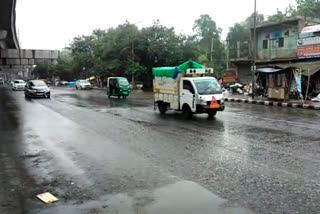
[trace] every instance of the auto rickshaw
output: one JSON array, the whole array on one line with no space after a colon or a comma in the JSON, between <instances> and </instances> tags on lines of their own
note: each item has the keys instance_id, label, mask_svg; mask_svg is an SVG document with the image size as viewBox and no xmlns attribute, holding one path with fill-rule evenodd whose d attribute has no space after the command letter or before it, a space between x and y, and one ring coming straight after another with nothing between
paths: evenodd
<instances>
[{"instance_id":1,"label":"auto rickshaw","mask_svg":"<svg viewBox=\"0 0 320 214\"><path fill-rule=\"evenodd\" d=\"M107 79L107 90L106 92L109 99L111 98L111 96L117 97L120 99L122 96L124 100L127 96L129 96L131 89L128 81L127 78L121 77L111 77Z\"/></svg>"}]
</instances>

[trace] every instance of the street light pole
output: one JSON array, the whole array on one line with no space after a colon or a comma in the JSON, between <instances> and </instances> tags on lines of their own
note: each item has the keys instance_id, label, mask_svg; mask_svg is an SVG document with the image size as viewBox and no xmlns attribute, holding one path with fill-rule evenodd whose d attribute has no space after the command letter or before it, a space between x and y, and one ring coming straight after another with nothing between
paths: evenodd
<instances>
[{"instance_id":1,"label":"street light pole","mask_svg":"<svg viewBox=\"0 0 320 214\"><path fill-rule=\"evenodd\" d=\"M132 40L132 67L134 64L134 40ZM132 70L132 84L133 88L135 88L135 84L134 73Z\"/></svg>"},{"instance_id":2,"label":"street light pole","mask_svg":"<svg viewBox=\"0 0 320 214\"><path fill-rule=\"evenodd\" d=\"M257 15L256 4L256 0L254 0L254 21L253 38L253 42L252 46L253 50L253 55L252 72L252 98L254 98L255 94L255 79L256 63L257 48L256 41L256 35Z\"/></svg>"},{"instance_id":3,"label":"street light pole","mask_svg":"<svg viewBox=\"0 0 320 214\"><path fill-rule=\"evenodd\" d=\"M135 34L132 39L132 53L131 51L132 57L132 67L134 64L134 44ZM133 70L131 76L132 74L132 85L134 89L135 87L135 80L134 73ZM134 25L141 23L143 21L140 21L133 24Z\"/></svg>"}]
</instances>

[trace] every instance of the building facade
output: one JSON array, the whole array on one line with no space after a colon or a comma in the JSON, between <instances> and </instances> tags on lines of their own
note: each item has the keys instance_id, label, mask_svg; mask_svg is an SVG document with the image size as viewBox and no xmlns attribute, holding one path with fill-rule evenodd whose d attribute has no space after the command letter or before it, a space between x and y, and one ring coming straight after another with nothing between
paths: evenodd
<instances>
[{"instance_id":1,"label":"building facade","mask_svg":"<svg viewBox=\"0 0 320 214\"><path fill-rule=\"evenodd\" d=\"M292 18L288 18L280 22L263 24L256 27L256 62L257 68L274 67L284 69L290 67L300 68L305 71L303 74L308 75L312 75L316 73L320 70L320 27L318 33L315 26L320 25L320 19L316 19L303 17L294 17ZM239 79L238 81L244 84L248 84L252 82L252 73L251 69L252 61L252 57L248 56L240 56L242 57L229 60L234 64ZM251 48L253 45L253 29L251 29ZM306 33L303 32L309 28L314 28ZM313 35L309 34L312 31Z\"/></svg>"}]
</instances>

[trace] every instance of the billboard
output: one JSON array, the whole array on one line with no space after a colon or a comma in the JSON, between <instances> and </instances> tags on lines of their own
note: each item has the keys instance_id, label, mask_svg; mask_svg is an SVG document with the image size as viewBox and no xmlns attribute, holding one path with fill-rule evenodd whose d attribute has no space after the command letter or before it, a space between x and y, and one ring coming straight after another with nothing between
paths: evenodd
<instances>
[{"instance_id":1,"label":"billboard","mask_svg":"<svg viewBox=\"0 0 320 214\"><path fill-rule=\"evenodd\" d=\"M315 45L299 46L298 45L297 52L298 58L307 58L320 57L320 44L313 44Z\"/></svg>"},{"instance_id":2,"label":"billboard","mask_svg":"<svg viewBox=\"0 0 320 214\"><path fill-rule=\"evenodd\" d=\"M297 43L297 54L298 58L307 58L320 57L320 25L317 25L313 26L305 27L300 34Z\"/></svg>"}]
</instances>

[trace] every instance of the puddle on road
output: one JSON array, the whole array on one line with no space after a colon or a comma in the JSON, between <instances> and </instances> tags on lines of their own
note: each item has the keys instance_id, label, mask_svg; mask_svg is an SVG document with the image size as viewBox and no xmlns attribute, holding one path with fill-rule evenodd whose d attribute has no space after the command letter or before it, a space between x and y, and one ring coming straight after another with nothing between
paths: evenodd
<instances>
[{"instance_id":1,"label":"puddle on road","mask_svg":"<svg viewBox=\"0 0 320 214\"><path fill-rule=\"evenodd\" d=\"M190 213L191 214L197 213L206 214L252 214L253 212L249 209L238 207L231 207L226 205L228 201L217 196L194 182L188 181L183 181L150 191L136 191L130 194L124 193L126 194L107 195L103 197L98 201L92 201L79 205L74 205L75 203L68 205L59 205L59 202L53 207L40 212L41 214L58 213L70 214L81 213L91 213L95 214L106 213L137 214L161 214L165 213L186 214Z\"/></svg>"},{"instance_id":2,"label":"puddle on road","mask_svg":"<svg viewBox=\"0 0 320 214\"><path fill-rule=\"evenodd\" d=\"M151 104L141 103L134 100L130 100L130 98L126 100L116 99L109 99L106 97L85 95L83 94L59 94L55 96L55 100L59 101L60 102L71 104L80 107L90 108L93 109L93 108L97 109L102 107L107 107L111 108L116 107L128 108L133 107L143 107L148 106Z\"/></svg>"}]
</instances>

